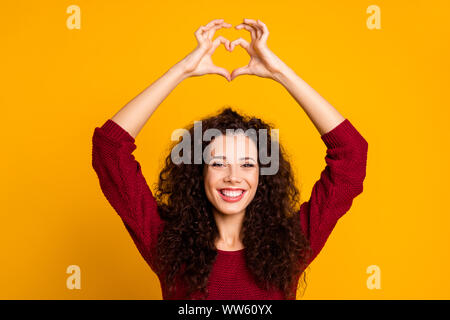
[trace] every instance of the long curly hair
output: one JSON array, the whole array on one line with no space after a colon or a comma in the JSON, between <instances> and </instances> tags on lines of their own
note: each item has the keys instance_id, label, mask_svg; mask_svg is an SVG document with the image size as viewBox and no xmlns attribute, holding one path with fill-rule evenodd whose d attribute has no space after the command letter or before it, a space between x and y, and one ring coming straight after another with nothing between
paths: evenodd
<instances>
[{"instance_id":1,"label":"long curly hair","mask_svg":"<svg viewBox=\"0 0 450 320\"><path fill-rule=\"evenodd\" d=\"M174 164L170 153L165 159L165 165L160 173L155 194L161 218L164 222L164 229L159 233L157 247L157 275L164 278L169 298L174 292L177 277L186 283L188 298L194 292L200 292L203 300L208 296L207 283L217 252L214 241L219 234L212 211L212 206L207 197L204 189L203 172L204 162L195 165L192 153L189 153L190 163ZM279 171L273 175L259 175L259 180L255 196L246 209L242 227L243 241L246 264L256 283L263 290L275 289L282 290L286 299L295 299L301 273L306 284L305 270L311 253L310 245L302 231L298 214L300 194L295 184L293 172L281 145L276 140L275 144L279 149ZM202 120L202 138L205 130L212 128L218 129L225 135L227 129L257 130L266 129L268 134L273 127L260 119L241 115L229 106L224 106L218 114ZM271 135L267 134L267 154L271 154ZM205 149L211 141L202 141L202 156ZM187 129L194 138L194 124ZM194 150L194 139L191 139L191 150ZM259 164L260 168L271 165Z\"/></svg>"}]
</instances>

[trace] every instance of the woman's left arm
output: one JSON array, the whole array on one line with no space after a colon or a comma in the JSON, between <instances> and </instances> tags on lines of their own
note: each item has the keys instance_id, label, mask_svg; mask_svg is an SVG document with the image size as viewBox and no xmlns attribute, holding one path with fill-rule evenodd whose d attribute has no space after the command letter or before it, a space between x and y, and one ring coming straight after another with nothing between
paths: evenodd
<instances>
[{"instance_id":1,"label":"woman's left arm","mask_svg":"<svg viewBox=\"0 0 450 320\"><path fill-rule=\"evenodd\" d=\"M278 73L274 75L274 79L285 87L291 95L303 109L318 130L321 136L329 132L345 120L345 119L332 105L315 90L302 79L291 69L285 65Z\"/></svg>"},{"instance_id":2,"label":"woman's left arm","mask_svg":"<svg viewBox=\"0 0 450 320\"><path fill-rule=\"evenodd\" d=\"M274 54L268 49L266 44L268 33L267 27L259 20L244 19L244 23L235 28L244 28L252 33L251 45L241 38L230 43L231 51L237 43L245 48L251 58L250 63L246 66L232 71L231 79L244 74L254 75L275 80L284 86L305 111L318 130L327 148L327 153L325 158L326 166L322 171L312 190L310 199L302 204L299 214L300 223L312 249L312 253L308 262L312 261L322 249L337 222L352 207L353 199L363 192L363 184L366 174L368 143L350 122L346 119L323 98Z\"/></svg>"},{"instance_id":3,"label":"woman's left arm","mask_svg":"<svg viewBox=\"0 0 450 320\"><path fill-rule=\"evenodd\" d=\"M304 110L319 132L321 136L329 132L346 119L315 90L302 79L267 47L267 40L269 33L266 25L261 20L244 19L243 23L235 27L238 29L244 28L251 33L252 40L250 44L241 38L231 42L229 51L232 51L236 45L240 45L249 53L251 60L247 66L232 71L231 80L242 74L254 75L275 80L285 87L288 91Z\"/></svg>"}]
</instances>

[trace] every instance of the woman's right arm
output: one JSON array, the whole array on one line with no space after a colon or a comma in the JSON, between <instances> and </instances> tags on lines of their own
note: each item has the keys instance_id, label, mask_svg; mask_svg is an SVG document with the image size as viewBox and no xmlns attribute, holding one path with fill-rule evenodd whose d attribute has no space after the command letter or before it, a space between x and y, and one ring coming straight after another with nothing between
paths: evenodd
<instances>
[{"instance_id":1,"label":"woman's right arm","mask_svg":"<svg viewBox=\"0 0 450 320\"><path fill-rule=\"evenodd\" d=\"M129 102L112 117L111 119L129 133L134 138L135 138L156 109L169 94L181 81L185 79L186 75L183 65L180 61L138 95Z\"/></svg>"},{"instance_id":2,"label":"woman's right arm","mask_svg":"<svg viewBox=\"0 0 450 320\"><path fill-rule=\"evenodd\" d=\"M163 226L163 222L160 218L156 201L146 182L141 170L141 166L132 153L136 148L135 139L117 123L109 119L100 127L95 128L92 140L92 165L98 177L101 189L106 199L120 217L142 256L156 273L153 256L153 250L156 246L157 237Z\"/></svg>"},{"instance_id":3,"label":"woman's right arm","mask_svg":"<svg viewBox=\"0 0 450 320\"><path fill-rule=\"evenodd\" d=\"M214 40L211 40L216 30L224 27L229 28L230 24L223 22L223 18L212 21L205 26L201 26L195 33L197 39L198 45L192 52L167 71L167 72L158 79L116 113L111 119L123 128L134 138L135 138L156 109L175 87L183 80L189 77L199 76L207 74L218 74L229 80L230 76L227 70L223 68L215 66L212 61L211 56L220 44L224 43L228 50L230 42L221 35Z\"/></svg>"},{"instance_id":4,"label":"woman's right arm","mask_svg":"<svg viewBox=\"0 0 450 320\"><path fill-rule=\"evenodd\" d=\"M140 165L132 153L136 149L135 138L146 122L158 106L176 86L180 82L189 77L215 73L228 77L227 71L213 65L210 56L221 42L228 41L220 37L213 41L209 38L214 30L225 26L220 20L216 20L204 27L200 27L196 33L199 45L196 49L173 67L120 110L115 116L108 120L100 127L95 128L92 140L92 165L98 177L102 192L110 204L121 218L141 254L154 271L156 271L153 256L153 250L156 246L158 233L162 230L163 222L160 218L156 201L142 173Z\"/></svg>"}]
</instances>

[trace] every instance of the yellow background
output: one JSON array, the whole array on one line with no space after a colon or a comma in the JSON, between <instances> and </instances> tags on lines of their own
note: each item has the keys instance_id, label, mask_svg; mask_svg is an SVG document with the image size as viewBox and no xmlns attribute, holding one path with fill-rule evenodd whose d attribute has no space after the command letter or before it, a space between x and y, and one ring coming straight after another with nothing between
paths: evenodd
<instances>
[{"instance_id":1,"label":"yellow background","mask_svg":"<svg viewBox=\"0 0 450 320\"><path fill-rule=\"evenodd\" d=\"M97 177L91 165L91 141L94 128L101 124L196 47L195 31L213 19L223 18L234 26L246 18L261 19L269 28L269 48L324 97L357 128L369 143L367 172L363 193L354 200L352 208L338 223L321 253L309 267L307 292L300 299L450 299L449 166L449 48L449 1L231 1L222 2L204 1L15 1L1 3L1 98L2 172L0 246L0 299L161 299L160 282L139 254L120 219L102 194ZM173 131L214 112L225 104L272 122L280 129L280 139L290 153L304 201L308 200L313 185L325 166L326 148L314 126L302 109L282 86L272 80L243 75L230 83L218 75L208 75L183 81L159 107L137 138L135 155L152 190ZM230 70L248 63L248 54L239 46L230 54L221 45L213 57L215 63ZM81 267L81 290L68 290L66 268L73 264ZM381 8L381 30L368 30L366 7L374 4ZM77 4L81 10L81 29L69 30L66 25L68 5ZM381 269L381 289L368 290L366 268L375 264ZM250 42L250 35L246 30L224 29L215 32L232 40L242 37Z\"/></svg>"}]
</instances>

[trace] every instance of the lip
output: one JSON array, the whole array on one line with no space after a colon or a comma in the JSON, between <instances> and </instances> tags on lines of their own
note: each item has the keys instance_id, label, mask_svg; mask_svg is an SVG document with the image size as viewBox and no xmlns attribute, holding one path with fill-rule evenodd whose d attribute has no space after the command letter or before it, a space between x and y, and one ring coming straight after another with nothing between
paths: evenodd
<instances>
[{"instance_id":1,"label":"lip","mask_svg":"<svg viewBox=\"0 0 450 320\"><path fill-rule=\"evenodd\" d=\"M244 196L246 194L247 190L239 188L224 188L220 189L217 189L218 194L219 194L224 201L229 202L237 202L241 200ZM237 191L241 190L243 191L241 195L237 197L229 197L224 195L219 191L221 190L226 190Z\"/></svg>"}]
</instances>

